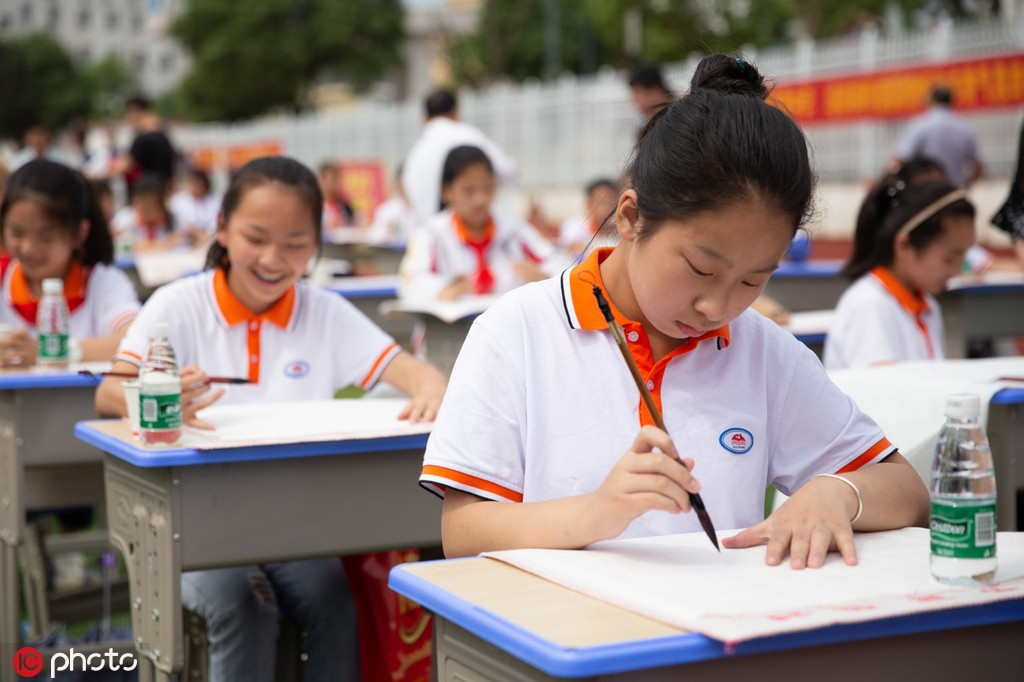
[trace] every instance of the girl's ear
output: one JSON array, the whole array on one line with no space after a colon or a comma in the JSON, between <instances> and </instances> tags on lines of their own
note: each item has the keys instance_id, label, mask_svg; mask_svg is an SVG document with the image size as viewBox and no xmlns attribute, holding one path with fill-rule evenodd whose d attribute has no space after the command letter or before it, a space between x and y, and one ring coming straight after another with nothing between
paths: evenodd
<instances>
[{"instance_id":1,"label":"girl's ear","mask_svg":"<svg viewBox=\"0 0 1024 682\"><path fill-rule=\"evenodd\" d=\"M88 219L82 219L79 224L75 242L75 248L78 249L84 246L90 232L91 224Z\"/></svg>"},{"instance_id":2,"label":"girl's ear","mask_svg":"<svg viewBox=\"0 0 1024 682\"><path fill-rule=\"evenodd\" d=\"M627 189L620 195L615 214L615 226L622 240L633 242L636 239L638 218L637 195L635 189Z\"/></svg>"}]
</instances>

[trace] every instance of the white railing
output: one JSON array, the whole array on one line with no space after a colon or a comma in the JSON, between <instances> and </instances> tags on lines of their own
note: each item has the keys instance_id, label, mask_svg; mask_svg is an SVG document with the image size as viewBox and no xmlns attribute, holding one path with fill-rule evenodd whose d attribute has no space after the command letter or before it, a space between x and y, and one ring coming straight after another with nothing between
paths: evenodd
<instances>
[{"instance_id":1,"label":"white railing","mask_svg":"<svg viewBox=\"0 0 1024 682\"><path fill-rule=\"evenodd\" d=\"M480 127L519 162L521 188L527 192L580 186L597 175L616 175L629 155L640 123L630 101L624 74L607 69L595 75L582 77L567 75L545 84L532 80L520 86L500 84L481 91L460 93L462 118ZM209 145L221 146L270 140L279 140L285 152L312 166L326 159L380 159L394 168L417 137L422 119L420 102L395 103L369 100L344 113L271 118L239 124L182 125L174 130L175 141L186 151ZM743 51L768 76L779 81L819 77L823 75L957 59L982 54L1024 50L1024 13L1011 23L994 21L957 24L941 20L930 30L883 37L872 31L816 43L806 41L762 51ZM875 176L891 156L905 121L808 126L807 130L817 170L823 181L858 180ZM990 176L1009 176L1016 161L1016 140L1021 111L1001 110L966 115L976 131ZM666 78L679 89L687 83L698 60L694 57L665 67Z\"/></svg>"}]
</instances>

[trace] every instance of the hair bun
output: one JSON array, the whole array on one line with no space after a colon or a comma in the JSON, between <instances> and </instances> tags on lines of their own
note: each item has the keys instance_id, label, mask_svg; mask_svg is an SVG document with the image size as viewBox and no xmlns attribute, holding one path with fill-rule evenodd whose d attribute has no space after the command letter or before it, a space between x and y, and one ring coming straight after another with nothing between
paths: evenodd
<instances>
[{"instance_id":1,"label":"hair bun","mask_svg":"<svg viewBox=\"0 0 1024 682\"><path fill-rule=\"evenodd\" d=\"M767 97L769 89L765 84L763 77L753 65L737 57L731 57L721 54L705 56L698 64L691 80L691 90L703 89L719 91L723 93L753 95L763 100Z\"/></svg>"}]
</instances>

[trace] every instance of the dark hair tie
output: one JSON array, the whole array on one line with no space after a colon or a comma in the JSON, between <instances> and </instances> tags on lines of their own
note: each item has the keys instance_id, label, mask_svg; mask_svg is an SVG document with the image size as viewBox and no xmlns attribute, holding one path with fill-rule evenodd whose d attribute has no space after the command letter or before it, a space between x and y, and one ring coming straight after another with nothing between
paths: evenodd
<instances>
[{"instance_id":1,"label":"dark hair tie","mask_svg":"<svg viewBox=\"0 0 1024 682\"><path fill-rule=\"evenodd\" d=\"M745 70L746 66L745 62L740 58L738 56L736 59L737 65L738 63L741 69L741 70Z\"/></svg>"},{"instance_id":2,"label":"dark hair tie","mask_svg":"<svg viewBox=\"0 0 1024 682\"><path fill-rule=\"evenodd\" d=\"M886 193L890 199L891 206L895 207L899 205L901 195L907 184L902 180L898 180L894 184L887 188Z\"/></svg>"}]
</instances>

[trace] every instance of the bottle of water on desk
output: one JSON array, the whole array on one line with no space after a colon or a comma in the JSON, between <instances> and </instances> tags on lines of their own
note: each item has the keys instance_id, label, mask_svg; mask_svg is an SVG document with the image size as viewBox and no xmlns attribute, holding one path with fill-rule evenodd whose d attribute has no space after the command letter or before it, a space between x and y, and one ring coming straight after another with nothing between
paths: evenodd
<instances>
[{"instance_id":1,"label":"bottle of water on desk","mask_svg":"<svg viewBox=\"0 0 1024 682\"><path fill-rule=\"evenodd\" d=\"M940 432L932 467L930 493L931 572L934 578L943 583L965 585L987 584L993 581L997 565L996 550L996 487L991 452L985 433L979 423L980 398L971 394L957 394L946 397L946 421Z\"/></svg>"},{"instance_id":2,"label":"bottle of water on desk","mask_svg":"<svg viewBox=\"0 0 1024 682\"><path fill-rule=\"evenodd\" d=\"M69 361L69 312L63 293L63 281L55 278L43 280L42 287L43 294L38 304L36 321L39 345L37 362L40 366L54 368L66 368Z\"/></svg>"},{"instance_id":3,"label":"bottle of water on desk","mask_svg":"<svg viewBox=\"0 0 1024 682\"><path fill-rule=\"evenodd\" d=\"M182 419L181 384L175 353L169 341L169 325L165 323L152 323L147 330L149 341L140 378L140 422L139 435L142 442L147 445L172 445L180 439Z\"/></svg>"}]
</instances>

